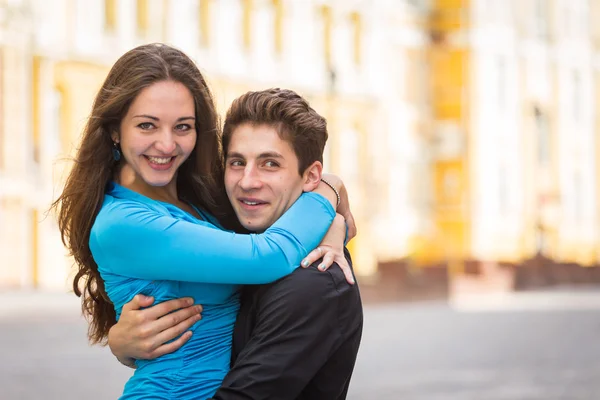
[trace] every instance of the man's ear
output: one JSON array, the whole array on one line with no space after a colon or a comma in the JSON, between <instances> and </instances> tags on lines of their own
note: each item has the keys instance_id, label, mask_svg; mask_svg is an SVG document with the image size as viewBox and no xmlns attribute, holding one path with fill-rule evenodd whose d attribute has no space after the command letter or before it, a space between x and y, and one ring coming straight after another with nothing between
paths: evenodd
<instances>
[{"instance_id":1,"label":"man's ear","mask_svg":"<svg viewBox=\"0 0 600 400\"><path fill-rule=\"evenodd\" d=\"M315 161L306 169L303 175L303 180L304 182L303 187L303 191L307 192L312 191L317 188L319 184L321 179L323 166L321 162Z\"/></svg>"}]
</instances>

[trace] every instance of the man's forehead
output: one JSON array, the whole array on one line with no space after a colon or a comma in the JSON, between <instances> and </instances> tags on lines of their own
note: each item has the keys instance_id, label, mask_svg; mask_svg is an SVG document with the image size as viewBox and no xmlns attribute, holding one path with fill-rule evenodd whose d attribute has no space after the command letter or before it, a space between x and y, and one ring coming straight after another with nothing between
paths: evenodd
<instances>
[{"instance_id":1,"label":"man's forehead","mask_svg":"<svg viewBox=\"0 0 600 400\"><path fill-rule=\"evenodd\" d=\"M274 126L266 125L256 125L245 123L234 129L231 135L226 152L226 158L234 157L238 158L277 158L284 159L297 158L292 146L290 142L282 138Z\"/></svg>"}]
</instances>

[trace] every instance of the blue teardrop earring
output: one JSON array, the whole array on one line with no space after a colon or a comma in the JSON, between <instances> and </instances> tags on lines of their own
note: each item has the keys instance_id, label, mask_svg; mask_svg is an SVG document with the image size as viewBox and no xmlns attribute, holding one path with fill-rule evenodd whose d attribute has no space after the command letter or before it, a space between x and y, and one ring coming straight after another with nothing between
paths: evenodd
<instances>
[{"instance_id":1,"label":"blue teardrop earring","mask_svg":"<svg viewBox=\"0 0 600 400\"><path fill-rule=\"evenodd\" d=\"M113 158L117 163L121 158L121 153L116 142L113 142L112 155L113 153Z\"/></svg>"}]
</instances>

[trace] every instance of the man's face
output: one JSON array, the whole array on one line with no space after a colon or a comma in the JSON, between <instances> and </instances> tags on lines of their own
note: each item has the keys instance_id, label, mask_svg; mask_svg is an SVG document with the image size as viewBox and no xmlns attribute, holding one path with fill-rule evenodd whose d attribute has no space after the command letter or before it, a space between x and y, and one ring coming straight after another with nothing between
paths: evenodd
<instances>
[{"instance_id":1,"label":"man's face","mask_svg":"<svg viewBox=\"0 0 600 400\"><path fill-rule=\"evenodd\" d=\"M225 183L227 194L239 220L246 229L256 232L262 232L270 226L298 199L302 192L307 178L298 173L298 159L290 143L282 139L273 127L266 125L260 125L242 124L233 131L227 152L225 175Z\"/></svg>"}]
</instances>

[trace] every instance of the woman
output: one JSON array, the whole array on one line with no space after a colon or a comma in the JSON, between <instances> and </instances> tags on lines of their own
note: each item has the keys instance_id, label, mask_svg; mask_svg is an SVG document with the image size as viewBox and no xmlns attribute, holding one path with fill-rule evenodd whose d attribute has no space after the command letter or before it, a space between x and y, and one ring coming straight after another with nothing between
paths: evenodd
<instances>
[{"instance_id":1,"label":"woman","mask_svg":"<svg viewBox=\"0 0 600 400\"><path fill-rule=\"evenodd\" d=\"M144 45L125 53L114 65L96 97L74 165L61 195L54 205L59 208L59 225L63 239L80 267L73 283L76 294L83 295L83 310L90 320L89 336L92 342L102 342L126 303L139 293L153 296L157 302L188 296L204 306L203 319L191 329L196 333L180 350L151 361L138 360L136 372L126 385L122 398L207 398L215 392L229 368L232 328L239 305L237 284L270 282L290 273L306 254L306 249L314 249L325 235L335 215L332 205L336 202L335 192L325 185L303 195L271 228L259 235L237 235L222 229L215 217L228 226L234 226L226 219L233 216L222 185L222 166L218 120L211 94L199 70L184 53L164 45ZM337 244L343 242L344 228L336 227L333 236Z\"/></svg>"}]
</instances>

